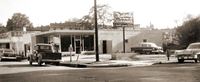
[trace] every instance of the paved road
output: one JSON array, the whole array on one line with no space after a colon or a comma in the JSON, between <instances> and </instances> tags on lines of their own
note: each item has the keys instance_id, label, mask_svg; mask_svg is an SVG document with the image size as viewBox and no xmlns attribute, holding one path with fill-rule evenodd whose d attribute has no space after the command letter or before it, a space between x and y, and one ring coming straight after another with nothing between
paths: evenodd
<instances>
[{"instance_id":1,"label":"paved road","mask_svg":"<svg viewBox=\"0 0 200 82\"><path fill-rule=\"evenodd\" d=\"M200 72L199 74L200 68L200 63L184 63L180 64L176 63L172 63L168 64L159 64L150 66L140 67L131 67L111 68L83 68L76 70L68 69L68 67L60 66L58 66L62 69L55 70L48 70L53 68L55 69L57 66L37 67L37 66L30 68L37 69L47 69L45 70L40 70L29 72L12 73L6 74L0 74L0 82L200 82ZM21 67L29 68L29 66L23 66ZM4 65L0 65L5 67L7 66ZM9 68L8 64L7 68Z\"/></svg>"},{"instance_id":2,"label":"paved road","mask_svg":"<svg viewBox=\"0 0 200 82\"><path fill-rule=\"evenodd\" d=\"M11 74L15 73L28 72L36 71L51 70L76 70L79 68L73 68L64 66L48 65L38 66L38 65L37 63L33 63L33 66L29 65L29 62L26 60L22 61L6 61L0 62L0 74Z\"/></svg>"}]
</instances>

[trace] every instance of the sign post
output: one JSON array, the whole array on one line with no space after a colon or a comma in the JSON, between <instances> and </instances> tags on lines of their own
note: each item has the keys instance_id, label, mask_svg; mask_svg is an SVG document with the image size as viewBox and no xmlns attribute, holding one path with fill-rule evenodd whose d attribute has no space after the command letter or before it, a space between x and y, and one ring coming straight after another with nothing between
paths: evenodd
<instances>
[{"instance_id":1,"label":"sign post","mask_svg":"<svg viewBox=\"0 0 200 82\"><path fill-rule=\"evenodd\" d=\"M114 20L113 25L115 28L120 27L122 27L123 35L123 53L125 53L125 27L134 27L133 13L126 12L124 13L118 12L114 12Z\"/></svg>"}]
</instances>

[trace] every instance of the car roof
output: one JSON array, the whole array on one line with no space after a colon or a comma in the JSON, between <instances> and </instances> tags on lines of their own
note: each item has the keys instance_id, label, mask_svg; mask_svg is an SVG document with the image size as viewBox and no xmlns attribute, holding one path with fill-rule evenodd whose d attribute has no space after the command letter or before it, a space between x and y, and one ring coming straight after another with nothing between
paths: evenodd
<instances>
[{"instance_id":1,"label":"car roof","mask_svg":"<svg viewBox=\"0 0 200 82\"><path fill-rule=\"evenodd\" d=\"M193 44L200 44L200 42L196 42L194 43L190 43Z\"/></svg>"},{"instance_id":2,"label":"car roof","mask_svg":"<svg viewBox=\"0 0 200 82\"><path fill-rule=\"evenodd\" d=\"M35 45L45 45L50 46L52 44L49 44L39 43Z\"/></svg>"},{"instance_id":3,"label":"car roof","mask_svg":"<svg viewBox=\"0 0 200 82\"><path fill-rule=\"evenodd\" d=\"M142 42L139 44L154 44L156 43L148 42Z\"/></svg>"}]
</instances>

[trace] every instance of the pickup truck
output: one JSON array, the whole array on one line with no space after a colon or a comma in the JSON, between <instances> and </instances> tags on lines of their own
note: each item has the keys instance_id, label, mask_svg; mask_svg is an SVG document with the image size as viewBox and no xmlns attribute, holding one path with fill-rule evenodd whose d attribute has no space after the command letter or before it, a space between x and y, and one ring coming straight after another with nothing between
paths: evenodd
<instances>
[{"instance_id":1,"label":"pickup truck","mask_svg":"<svg viewBox=\"0 0 200 82\"><path fill-rule=\"evenodd\" d=\"M193 61L198 62L200 59L200 42L196 42L198 43L191 43L186 49L182 50L176 50L175 52L175 56L176 56L179 63L183 63L185 59L186 60L195 60Z\"/></svg>"},{"instance_id":2,"label":"pickup truck","mask_svg":"<svg viewBox=\"0 0 200 82\"><path fill-rule=\"evenodd\" d=\"M139 46L133 47L131 49L131 51L136 53L143 54L160 54L165 52L163 51L162 47L157 46L155 43L147 42L143 42L138 45Z\"/></svg>"},{"instance_id":3,"label":"pickup truck","mask_svg":"<svg viewBox=\"0 0 200 82\"><path fill-rule=\"evenodd\" d=\"M47 64L48 63L54 63L58 65L60 63L62 55L60 54L62 53L57 52L52 44L36 44L34 47L33 53L28 56L28 60L30 65L32 65L33 62L37 62L39 64L37 65L42 65L43 63Z\"/></svg>"}]
</instances>

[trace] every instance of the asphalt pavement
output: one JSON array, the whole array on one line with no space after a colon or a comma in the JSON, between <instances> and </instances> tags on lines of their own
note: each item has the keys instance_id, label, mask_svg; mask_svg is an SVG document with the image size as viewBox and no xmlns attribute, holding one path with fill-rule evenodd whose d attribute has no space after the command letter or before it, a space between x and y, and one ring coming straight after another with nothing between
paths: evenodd
<instances>
[{"instance_id":1,"label":"asphalt pavement","mask_svg":"<svg viewBox=\"0 0 200 82\"><path fill-rule=\"evenodd\" d=\"M62 65L64 65L72 67L118 67L135 66L133 67L140 66L147 66L155 64L168 63L177 62L176 57L172 55L170 58L170 60L167 60L167 58L165 54L148 55L144 55L132 54L135 56L125 56L127 55L121 56L124 58L115 59L117 60L112 60L112 55L110 54L103 54L99 55L100 57L100 61L97 62L96 59L95 55L82 55L78 54L80 55L75 55L71 58L72 60L70 61L70 56L63 57L61 64Z\"/></svg>"},{"instance_id":2,"label":"asphalt pavement","mask_svg":"<svg viewBox=\"0 0 200 82\"><path fill-rule=\"evenodd\" d=\"M85 69L80 68L77 70L47 70L37 71L25 72L9 74L0 74L0 82L200 82L200 75L198 71L200 71L200 63L197 63L192 62L188 63L178 63L158 64L149 66L131 67L125 67L97 68L93 68L87 69L89 68L83 68Z\"/></svg>"}]
</instances>

